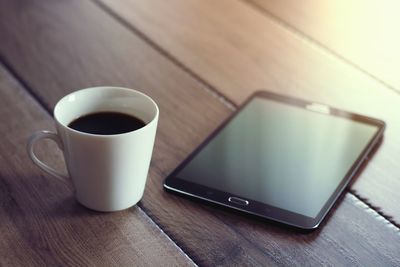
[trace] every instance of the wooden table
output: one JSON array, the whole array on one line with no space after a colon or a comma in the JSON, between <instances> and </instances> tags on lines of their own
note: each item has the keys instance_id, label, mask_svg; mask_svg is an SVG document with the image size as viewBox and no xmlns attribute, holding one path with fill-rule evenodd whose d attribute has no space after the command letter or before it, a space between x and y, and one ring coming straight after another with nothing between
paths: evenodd
<instances>
[{"instance_id":1,"label":"wooden table","mask_svg":"<svg viewBox=\"0 0 400 267\"><path fill-rule=\"evenodd\" d=\"M400 266L400 60L399 43L399 16L393 13L395 3L382 1L380 6L368 1L328 1L217 0L68 0L0 0L0 134L0 266L62 266L131 266L224 265L251 266L286 265L309 266ZM302 233L276 224L182 198L163 192L162 181L202 140L226 118L254 91L261 88L322 103L383 119L388 125L383 143L319 229L310 233ZM139 89L155 99L161 112L154 153L144 197L138 205L125 211L113 213L98 213L80 206L74 198L71 183L58 181L41 171L31 163L25 150L26 138L37 129L54 129L52 109L59 98L72 91L98 85L113 85ZM42 158L54 166L64 168L62 156L53 143L43 142L37 149Z\"/></svg>"}]
</instances>

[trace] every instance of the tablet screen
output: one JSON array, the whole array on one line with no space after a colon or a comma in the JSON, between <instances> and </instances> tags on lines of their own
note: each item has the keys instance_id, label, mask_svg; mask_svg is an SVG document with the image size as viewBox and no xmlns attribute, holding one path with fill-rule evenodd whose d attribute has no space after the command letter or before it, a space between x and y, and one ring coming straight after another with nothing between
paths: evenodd
<instances>
[{"instance_id":1,"label":"tablet screen","mask_svg":"<svg viewBox=\"0 0 400 267\"><path fill-rule=\"evenodd\" d=\"M346 118L313 111L265 98L255 97L190 161L175 175L180 179L198 184L264 203L282 209L310 217L315 217L333 193L364 149L378 131L378 126Z\"/></svg>"}]
</instances>

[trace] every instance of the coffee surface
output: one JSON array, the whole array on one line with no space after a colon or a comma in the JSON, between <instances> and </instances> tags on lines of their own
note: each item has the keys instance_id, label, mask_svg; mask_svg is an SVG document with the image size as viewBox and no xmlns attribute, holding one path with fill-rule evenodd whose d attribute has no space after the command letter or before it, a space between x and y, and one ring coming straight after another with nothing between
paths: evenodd
<instances>
[{"instance_id":1,"label":"coffee surface","mask_svg":"<svg viewBox=\"0 0 400 267\"><path fill-rule=\"evenodd\" d=\"M105 135L109 135L120 134L130 132L141 128L146 125L142 120L131 115L115 112L99 112L82 116L78 118L71 122L68 126L73 129L82 132L93 134Z\"/></svg>"}]
</instances>

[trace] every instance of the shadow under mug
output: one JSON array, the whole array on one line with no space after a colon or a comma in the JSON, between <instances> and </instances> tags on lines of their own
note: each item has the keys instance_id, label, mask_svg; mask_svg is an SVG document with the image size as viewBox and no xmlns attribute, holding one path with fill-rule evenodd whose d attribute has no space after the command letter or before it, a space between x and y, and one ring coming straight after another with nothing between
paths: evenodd
<instances>
[{"instance_id":1,"label":"shadow under mug","mask_svg":"<svg viewBox=\"0 0 400 267\"><path fill-rule=\"evenodd\" d=\"M28 140L27 151L33 162L43 170L57 178L65 180L70 177L75 188L77 201L91 209L101 211L114 211L126 209L134 205L142 198L148 173L157 127L159 112L157 105L150 97L136 90L117 87L94 87L77 91L65 96L56 104L54 111L57 133L46 131L40 131L33 134ZM146 125L139 129L126 133L110 135L100 135L81 132L67 126L78 117L98 112L118 112L137 117L144 121ZM45 138L53 140L63 152L68 174L63 174L55 170L38 159L34 153L33 147L37 141Z\"/></svg>"}]
</instances>

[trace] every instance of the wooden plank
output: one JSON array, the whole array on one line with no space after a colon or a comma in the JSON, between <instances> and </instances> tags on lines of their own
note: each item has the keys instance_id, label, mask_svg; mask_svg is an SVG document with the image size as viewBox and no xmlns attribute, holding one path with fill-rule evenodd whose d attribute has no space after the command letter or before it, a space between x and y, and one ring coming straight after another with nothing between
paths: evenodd
<instances>
[{"instance_id":1,"label":"wooden plank","mask_svg":"<svg viewBox=\"0 0 400 267\"><path fill-rule=\"evenodd\" d=\"M0 151L0 266L74 266L83 265L88 266L169 265L195 265L192 261L177 247L138 206L127 211L107 214L89 211L76 203L70 183L64 183L44 174L31 163L25 148L26 137L38 129L53 129L52 118L20 86L0 65L0 115L3 119L0 128L1 140ZM48 161L61 169L62 157L53 144L44 143L36 150Z\"/></svg>"},{"instance_id":2,"label":"wooden plank","mask_svg":"<svg viewBox=\"0 0 400 267\"><path fill-rule=\"evenodd\" d=\"M400 185L398 162L400 154L400 96L359 71L304 41L282 27L246 3L239 1L222 0L218 1L206 0L172 0L168 1L156 0L141 1L135 0L124 1L102 0L111 10L156 43L170 55L204 80L217 88L235 103L240 104L255 90L262 88L311 100L324 103L344 109L384 119L388 125L385 135L385 140L373 159L351 188L354 192L397 222L400 223L399 195Z\"/></svg>"},{"instance_id":3,"label":"wooden plank","mask_svg":"<svg viewBox=\"0 0 400 267\"><path fill-rule=\"evenodd\" d=\"M398 28L400 21L398 14L400 3L396 1L353 0L349 1L344 0L328 1L308 0L304 1L286 0L281 1L263 0L248 0L260 8L274 16L290 27L314 40L334 53L339 55L359 68L376 77L400 92L400 79L399 75L400 63L400 34Z\"/></svg>"},{"instance_id":4,"label":"wooden plank","mask_svg":"<svg viewBox=\"0 0 400 267\"><path fill-rule=\"evenodd\" d=\"M223 105L199 83L89 1L14 1L0 2L0 31L5 41L0 43L0 53L15 71L50 109L58 98L74 89L97 84L112 84L138 88L155 98L160 107L161 115L153 161L144 198L140 205L184 251L200 265L257 265L300 264L315 265L322 262L331 265L335 263L364 265L377 262L388 265L400 264L396 254L400 247L398 230L389 224L351 196L347 196L323 228L310 234L302 234L276 225L183 199L163 192L162 181L168 173L214 129L231 111ZM87 211L83 210L75 216L77 220L87 217ZM338 235L338 228L344 231Z\"/></svg>"}]
</instances>

